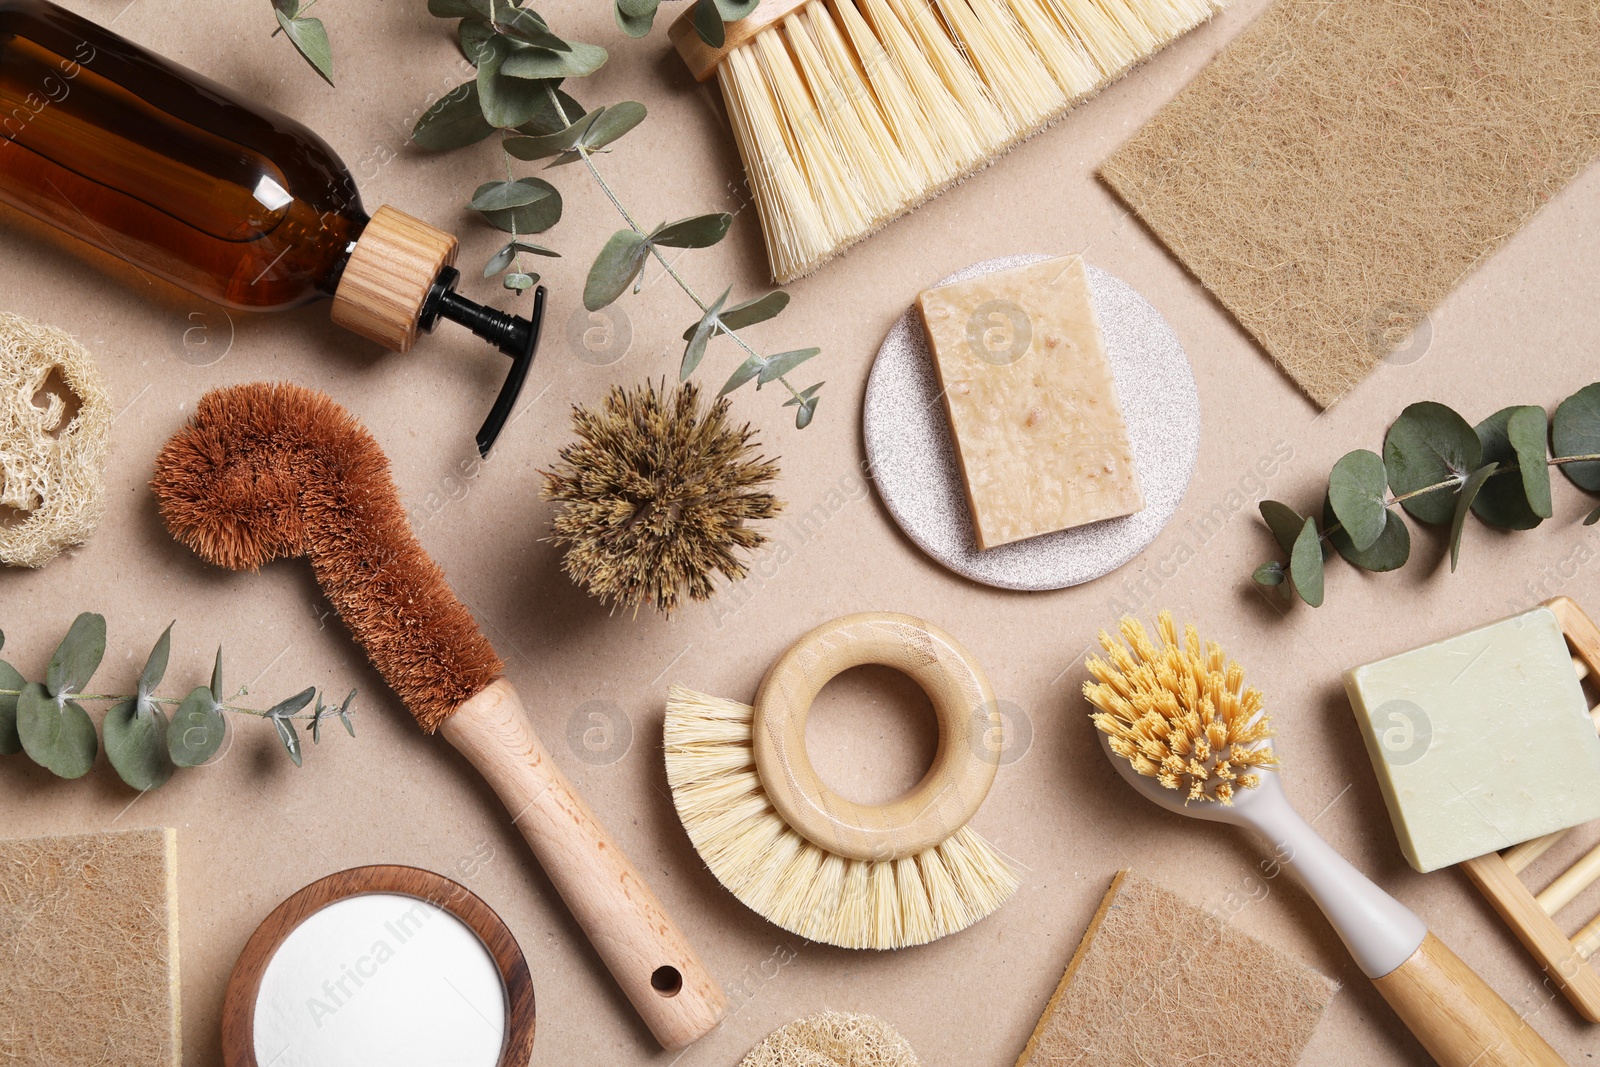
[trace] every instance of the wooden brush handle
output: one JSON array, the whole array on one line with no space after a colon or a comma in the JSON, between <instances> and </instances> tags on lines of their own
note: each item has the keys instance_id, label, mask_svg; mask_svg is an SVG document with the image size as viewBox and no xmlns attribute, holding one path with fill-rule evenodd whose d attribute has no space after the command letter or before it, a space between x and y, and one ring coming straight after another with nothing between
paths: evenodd
<instances>
[{"instance_id":1,"label":"wooden brush handle","mask_svg":"<svg viewBox=\"0 0 1600 1067\"><path fill-rule=\"evenodd\" d=\"M1391 973L1373 980L1374 985L1441 1067L1567 1067L1558 1053L1479 976L1430 932L1413 955Z\"/></svg>"},{"instance_id":2,"label":"wooden brush handle","mask_svg":"<svg viewBox=\"0 0 1600 1067\"><path fill-rule=\"evenodd\" d=\"M715 75L718 65L731 51L750 42L755 36L807 4L810 0L763 0L752 16L725 25L725 41L722 47L714 47L702 41L694 25L694 4L688 5L688 10L673 22L668 36L697 81L705 82Z\"/></svg>"},{"instance_id":3,"label":"wooden brush handle","mask_svg":"<svg viewBox=\"0 0 1600 1067\"><path fill-rule=\"evenodd\" d=\"M500 797L554 885L625 993L664 1049L679 1049L714 1029L726 1013L726 998L643 878L555 764L531 728L516 690L501 678L459 706L438 730L473 764Z\"/></svg>"}]
</instances>

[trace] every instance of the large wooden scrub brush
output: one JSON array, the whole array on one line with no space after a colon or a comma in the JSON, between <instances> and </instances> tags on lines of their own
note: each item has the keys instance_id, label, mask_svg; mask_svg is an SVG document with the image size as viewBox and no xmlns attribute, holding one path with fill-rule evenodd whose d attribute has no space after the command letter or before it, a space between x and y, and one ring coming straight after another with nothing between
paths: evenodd
<instances>
[{"instance_id":1,"label":"large wooden scrub brush","mask_svg":"<svg viewBox=\"0 0 1600 1067\"><path fill-rule=\"evenodd\" d=\"M159 453L151 485L171 534L209 561L234 569L254 570L277 557L308 556L319 584L359 643L426 732L438 731L470 760L501 798L563 899L630 1000L664 1047L679 1048L714 1028L725 1012L725 996L639 873L572 787L533 732L515 690L502 675L503 664L409 526L382 449L355 418L323 394L284 382L219 388L201 399L192 423L174 436Z\"/></svg>"},{"instance_id":2,"label":"large wooden scrub brush","mask_svg":"<svg viewBox=\"0 0 1600 1067\"><path fill-rule=\"evenodd\" d=\"M751 17L728 25L720 49L704 43L689 11L672 26L671 37L695 78L704 81L716 74L764 229L773 277L781 284L796 279L1049 124L1073 105L1220 9L1222 0L764 0Z\"/></svg>"},{"instance_id":3,"label":"large wooden scrub brush","mask_svg":"<svg viewBox=\"0 0 1600 1067\"><path fill-rule=\"evenodd\" d=\"M1099 634L1108 658L1090 657L1084 694L1098 710L1092 716L1108 756L1124 779L1147 798L1177 814L1250 828L1273 848L1274 859L1298 879L1329 920L1359 966L1441 1067L1564 1067L1564 1061L1524 1019L1426 927L1419 917L1370 881L1321 838L1291 806L1279 777L1260 691L1244 685L1244 671L1213 642L1203 646L1192 624L1180 635L1169 612L1160 613L1155 641L1134 618L1121 620L1121 641Z\"/></svg>"},{"instance_id":4,"label":"large wooden scrub brush","mask_svg":"<svg viewBox=\"0 0 1600 1067\"><path fill-rule=\"evenodd\" d=\"M844 616L810 631L768 670L753 707L674 686L670 693L664 735L667 774L675 805L692 842L714 875L745 904L781 927L811 940L849 948L887 949L922 944L965 928L998 908L1019 885L1010 864L967 824L987 794L998 768L1000 720L996 701L983 671L948 633L910 616L880 612ZM842 797L823 783L805 752L805 724L810 705L825 684L843 670L869 663L895 667L915 679L929 696L940 728L935 763L912 792L883 806L860 805Z\"/></svg>"}]
</instances>

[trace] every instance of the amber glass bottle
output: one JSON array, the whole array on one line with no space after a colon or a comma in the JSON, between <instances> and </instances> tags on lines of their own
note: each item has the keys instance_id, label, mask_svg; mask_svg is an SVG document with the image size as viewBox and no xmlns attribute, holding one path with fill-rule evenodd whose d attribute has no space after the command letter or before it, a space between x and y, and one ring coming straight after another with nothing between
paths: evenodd
<instances>
[{"instance_id":1,"label":"amber glass bottle","mask_svg":"<svg viewBox=\"0 0 1600 1067\"><path fill-rule=\"evenodd\" d=\"M277 114L45 0L0 0L0 200L169 282L229 308L269 312L332 298L334 321L401 352L441 317L460 322L513 358L512 371L478 442L485 453L514 401L535 348L545 292L537 290L532 322L481 307L454 293L456 239L389 207L367 215L348 169L321 138L294 120Z\"/></svg>"}]
</instances>

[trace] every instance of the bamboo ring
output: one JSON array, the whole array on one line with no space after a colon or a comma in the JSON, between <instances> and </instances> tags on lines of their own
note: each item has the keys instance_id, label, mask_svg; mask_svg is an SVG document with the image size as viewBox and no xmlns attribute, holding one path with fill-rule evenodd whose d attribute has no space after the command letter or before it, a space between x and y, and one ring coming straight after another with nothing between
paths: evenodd
<instances>
[{"instance_id":1,"label":"bamboo ring","mask_svg":"<svg viewBox=\"0 0 1600 1067\"><path fill-rule=\"evenodd\" d=\"M928 622L903 614L877 612L848 615L823 624L800 638L766 673L755 701L752 739L758 775L773 805L786 823L817 847L854 860L890 861L932 849L967 825L994 782L1000 758L1000 747L986 743L1000 727L1000 716L992 689L982 669L953 637ZM909 793L884 805L862 805L840 796L821 781L806 752L805 727L812 701L828 682L847 669L869 663L898 669L918 683L931 700L939 730L937 751L929 771Z\"/></svg>"}]
</instances>

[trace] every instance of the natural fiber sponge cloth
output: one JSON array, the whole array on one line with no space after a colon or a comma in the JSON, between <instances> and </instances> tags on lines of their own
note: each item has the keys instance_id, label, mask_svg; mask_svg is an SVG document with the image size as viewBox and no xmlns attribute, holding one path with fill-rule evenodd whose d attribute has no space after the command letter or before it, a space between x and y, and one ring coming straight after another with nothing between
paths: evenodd
<instances>
[{"instance_id":1,"label":"natural fiber sponge cloth","mask_svg":"<svg viewBox=\"0 0 1600 1067\"><path fill-rule=\"evenodd\" d=\"M177 1067L181 1063L179 1002L175 830L150 829L0 842L0 1063L25 1067Z\"/></svg>"},{"instance_id":2,"label":"natural fiber sponge cloth","mask_svg":"<svg viewBox=\"0 0 1600 1067\"><path fill-rule=\"evenodd\" d=\"M787 1025L772 1033L741 1061L740 1067L920 1067L920 1062L906 1039L886 1022L871 1015L825 1011Z\"/></svg>"},{"instance_id":3,"label":"natural fiber sponge cloth","mask_svg":"<svg viewBox=\"0 0 1600 1067\"><path fill-rule=\"evenodd\" d=\"M1238 1067L1290 1067L1295 1064L1338 986L1334 982L1127 869L1117 874L1018 1062L1018 1067L1168 1067L1217 1063Z\"/></svg>"},{"instance_id":4,"label":"natural fiber sponge cloth","mask_svg":"<svg viewBox=\"0 0 1600 1067\"><path fill-rule=\"evenodd\" d=\"M940 385L971 510L979 550L1139 511L1145 505L1082 257L1071 256L1029 264L925 290L917 300Z\"/></svg>"},{"instance_id":5,"label":"natural fiber sponge cloth","mask_svg":"<svg viewBox=\"0 0 1600 1067\"><path fill-rule=\"evenodd\" d=\"M1428 872L1600 817L1600 743L1557 616L1542 607L1345 672L1345 684L1404 854L1417 871Z\"/></svg>"},{"instance_id":6,"label":"natural fiber sponge cloth","mask_svg":"<svg viewBox=\"0 0 1600 1067\"><path fill-rule=\"evenodd\" d=\"M63 550L86 541L98 523L106 503L103 476L112 416L109 397L98 368L84 348L64 332L0 312L0 505L0 515L11 514L15 521L0 524L0 563L38 568Z\"/></svg>"}]
</instances>

